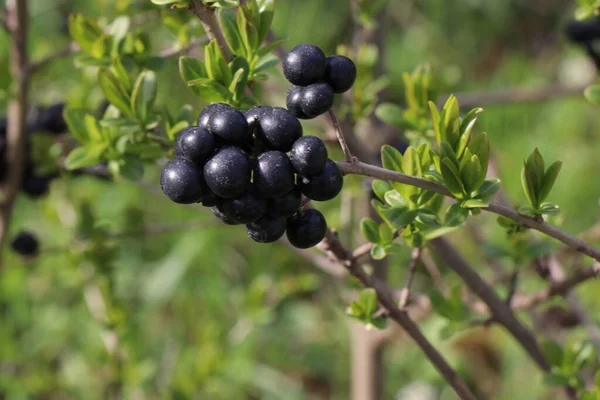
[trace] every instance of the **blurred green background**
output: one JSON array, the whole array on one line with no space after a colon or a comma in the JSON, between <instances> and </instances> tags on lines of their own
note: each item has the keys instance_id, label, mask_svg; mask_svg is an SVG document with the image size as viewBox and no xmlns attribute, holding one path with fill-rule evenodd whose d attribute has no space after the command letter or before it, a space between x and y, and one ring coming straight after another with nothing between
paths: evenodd
<instances>
[{"instance_id":1,"label":"blurred green background","mask_svg":"<svg viewBox=\"0 0 600 400\"><path fill-rule=\"evenodd\" d=\"M125 399L350 399L350 337L341 287L283 244L257 245L246 238L243 228L222 226L201 206L175 206L159 191L158 168L147 169L142 183L104 182L85 177L54 180L49 196L35 201L19 197L11 232L32 231L41 239L42 251L36 260L23 260L7 251L5 267L0 273L0 399L110 399L117 389ZM510 87L537 88L553 85L578 86L595 77L595 69L582 51L564 38L564 26L573 16L572 1L390 0L383 19L384 41L380 62L393 84L384 94L387 100L404 103L401 74L424 62L430 62L441 94L503 90ZM548 161L561 159L565 164L550 200L562 206L562 216L553 220L570 233L578 233L597 222L600 182L596 178L600 163L600 112L578 95L529 104L489 105L478 125L488 132L508 198L516 204L524 202L519 179L523 158L537 146ZM533 399L549 393L538 370L502 328L471 330L444 340L439 334L443 321L433 315L420 323L424 331L469 381L486 387L479 389L495 399ZM41 57L69 43L66 18L72 11L109 21L119 14L119 7L134 6L144 10L140 29L149 29L155 50L168 48L175 38L161 23L159 9L148 1L96 0L31 0L32 33L30 38L32 58ZM320 45L329 55L352 38L348 0L277 0L274 28L275 36L286 38L285 48L304 42ZM454 396L414 344L399 336L385 350L385 399L450 399ZM42 105L62 101L95 109L102 98L94 75L74 67L72 57L57 61L37 75L31 87L32 102ZM174 58L159 73L159 102L173 111L188 102L199 112L204 105L181 83ZM9 85L7 36L0 33L0 107L5 111ZM489 276L480 249L459 231L450 237L483 274ZM286 87L281 72L274 72L265 88L264 103L283 106ZM492 245L505 246L504 234L489 215L477 217ZM402 285L409 253L390 259L390 284ZM578 289L595 320L600 319L595 282ZM339 199L320 206L332 227L340 225ZM543 287L544 282L530 274L522 283L524 291ZM363 196L359 178L346 178L346 191ZM432 287L427 275L418 274L415 286L424 293ZM321 136L321 125L308 122L304 130ZM415 392L416 382L433 392L433 397ZM568 331L568 338L584 336L579 329ZM449 284L457 281L440 263ZM340 153L332 149L333 158L341 159ZM401 394L412 387L412 397Z\"/></svg>"}]
</instances>

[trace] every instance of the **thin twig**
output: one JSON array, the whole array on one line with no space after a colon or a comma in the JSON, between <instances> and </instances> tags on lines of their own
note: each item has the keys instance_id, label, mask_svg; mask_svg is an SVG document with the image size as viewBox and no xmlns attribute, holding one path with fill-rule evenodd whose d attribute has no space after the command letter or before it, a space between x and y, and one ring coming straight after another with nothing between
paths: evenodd
<instances>
[{"instance_id":1,"label":"thin twig","mask_svg":"<svg viewBox=\"0 0 600 400\"><path fill-rule=\"evenodd\" d=\"M333 109L329 109L328 114L333 126L340 145L344 154L346 161L350 163L355 163L356 159L353 155L346 141L338 120Z\"/></svg>"},{"instance_id":2,"label":"thin twig","mask_svg":"<svg viewBox=\"0 0 600 400\"><path fill-rule=\"evenodd\" d=\"M3 186L3 202L0 208L0 266L2 265L1 260L2 250L6 241L14 204L20 189L24 164L24 159L27 109L28 109L28 96L29 76L27 71L28 59L27 43L28 39L28 0L10 0L6 2L7 23L12 33L10 47L10 72L12 80L16 87L16 97L8 104L7 123L8 129L7 134L6 155L8 178Z\"/></svg>"},{"instance_id":3,"label":"thin twig","mask_svg":"<svg viewBox=\"0 0 600 400\"><path fill-rule=\"evenodd\" d=\"M483 210L503 216L517 222L523 226L541 232L562 242L575 250L591 257L600 262L600 250L565 232L543 221L524 215L509 207L491 203L488 207L482 208ZM402 183L439 193L451 198L455 198L445 187L432 181L370 165L359 161L352 162L354 163L342 162L337 162L338 167L343 174L355 174Z\"/></svg>"},{"instance_id":4,"label":"thin twig","mask_svg":"<svg viewBox=\"0 0 600 400\"><path fill-rule=\"evenodd\" d=\"M409 267L407 274L405 285L401 292L399 304L400 309L404 310L408 304L409 297L410 295L410 291L418 263L420 260L422 252L422 248L417 247L413 249L410 262Z\"/></svg>"},{"instance_id":5,"label":"thin twig","mask_svg":"<svg viewBox=\"0 0 600 400\"><path fill-rule=\"evenodd\" d=\"M215 13L215 9L207 6L200 0L193 0L191 7L192 12L199 18L207 36L211 40L215 40L220 51L227 63L233 59L233 55L227 44L226 40L217 20Z\"/></svg>"}]
</instances>

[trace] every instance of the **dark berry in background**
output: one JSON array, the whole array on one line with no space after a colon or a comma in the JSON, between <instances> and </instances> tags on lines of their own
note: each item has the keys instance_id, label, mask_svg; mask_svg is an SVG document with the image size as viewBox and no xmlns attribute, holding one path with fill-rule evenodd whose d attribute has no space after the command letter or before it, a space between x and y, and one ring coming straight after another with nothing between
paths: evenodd
<instances>
[{"instance_id":1,"label":"dark berry in background","mask_svg":"<svg viewBox=\"0 0 600 400\"><path fill-rule=\"evenodd\" d=\"M232 221L236 223L249 223L257 220L264 216L267 206L266 200L257 198L252 192L248 192L237 199L227 199L223 201L220 208L227 217Z\"/></svg>"},{"instance_id":2,"label":"dark berry in background","mask_svg":"<svg viewBox=\"0 0 600 400\"><path fill-rule=\"evenodd\" d=\"M334 93L332 88L326 83L315 83L303 88L301 92L300 104L303 112L310 117L316 117L328 111L332 107L334 100Z\"/></svg>"},{"instance_id":3,"label":"dark berry in background","mask_svg":"<svg viewBox=\"0 0 600 400\"><path fill-rule=\"evenodd\" d=\"M176 155L187 159L202 167L215 150L216 147L214 135L206 129L194 126L183 129L177 138L175 149Z\"/></svg>"},{"instance_id":4,"label":"dark berry in background","mask_svg":"<svg viewBox=\"0 0 600 400\"><path fill-rule=\"evenodd\" d=\"M328 153L325 145L322 140L314 136L304 136L297 140L293 145L289 157L296 172L304 176L309 176L321 173L328 158Z\"/></svg>"},{"instance_id":5,"label":"dark berry in background","mask_svg":"<svg viewBox=\"0 0 600 400\"><path fill-rule=\"evenodd\" d=\"M257 165L254 174L254 181L258 193L265 198L270 198L284 195L293 189L295 181L292 164L286 154L278 151L269 151L261 154L258 158Z\"/></svg>"},{"instance_id":6,"label":"dark berry in background","mask_svg":"<svg viewBox=\"0 0 600 400\"><path fill-rule=\"evenodd\" d=\"M278 218L266 216L256 221L246 225L247 231L247 235L253 240L260 243L271 243L276 241L282 237L286 229L286 220L283 218Z\"/></svg>"},{"instance_id":7,"label":"dark berry in background","mask_svg":"<svg viewBox=\"0 0 600 400\"><path fill-rule=\"evenodd\" d=\"M43 176L31 175L27 175L23 177L22 187L22 191L31 198L38 198L43 196L48 193L51 181L58 175L47 175Z\"/></svg>"},{"instance_id":8,"label":"dark berry in background","mask_svg":"<svg viewBox=\"0 0 600 400\"><path fill-rule=\"evenodd\" d=\"M302 193L309 198L316 201L326 201L335 198L340 192L343 186L343 178L336 164L331 160L327 160L323 170L320 174L308 177L301 177L299 180L299 186Z\"/></svg>"},{"instance_id":9,"label":"dark berry in background","mask_svg":"<svg viewBox=\"0 0 600 400\"><path fill-rule=\"evenodd\" d=\"M287 92L286 99L286 106L289 111L297 118L304 119L312 119L303 112L300 104L302 87L301 86L291 85Z\"/></svg>"},{"instance_id":10,"label":"dark berry in background","mask_svg":"<svg viewBox=\"0 0 600 400\"><path fill-rule=\"evenodd\" d=\"M287 55L283 62L283 71L287 80L294 85L305 86L320 80L324 76L326 68L326 58L321 49L313 45L307 44L301 44L294 47Z\"/></svg>"},{"instance_id":11,"label":"dark berry in background","mask_svg":"<svg viewBox=\"0 0 600 400\"><path fill-rule=\"evenodd\" d=\"M162 191L174 202L184 204L196 203L202 200L203 177L201 169L192 162L186 159L180 158L176 158L169 161L162 170L160 182Z\"/></svg>"},{"instance_id":12,"label":"dark berry in background","mask_svg":"<svg viewBox=\"0 0 600 400\"><path fill-rule=\"evenodd\" d=\"M54 134L61 134L67 132L68 128L63 117L63 112L65 105L64 103L58 103L45 107L39 107L33 114L34 120L31 127L30 126L31 131L42 131Z\"/></svg>"},{"instance_id":13,"label":"dark berry in background","mask_svg":"<svg viewBox=\"0 0 600 400\"><path fill-rule=\"evenodd\" d=\"M205 107L199 115L197 125L203 128L208 129L210 120L213 115L217 115L220 111L231 108L231 106L227 104L223 103L212 103Z\"/></svg>"},{"instance_id":14,"label":"dark berry in background","mask_svg":"<svg viewBox=\"0 0 600 400\"><path fill-rule=\"evenodd\" d=\"M247 155L237 147L229 146L221 149L210 159L207 162L204 167L204 178L209 188L218 196L225 198L235 198L241 196L249 188L251 173L250 161Z\"/></svg>"},{"instance_id":15,"label":"dark berry in background","mask_svg":"<svg viewBox=\"0 0 600 400\"><path fill-rule=\"evenodd\" d=\"M219 109L219 111L211 116L208 123L210 132L222 138L229 143L234 144L244 144L249 135L249 130L247 121L245 115L240 111L230 106L229 107Z\"/></svg>"},{"instance_id":16,"label":"dark berry in background","mask_svg":"<svg viewBox=\"0 0 600 400\"><path fill-rule=\"evenodd\" d=\"M353 61L345 56L336 55L334 56L327 57L326 66L325 80L331 87L335 93L343 93L350 89L355 82L357 73L356 67Z\"/></svg>"},{"instance_id":17,"label":"dark berry in background","mask_svg":"<svg viewBox=\"0 0 600 400\"><path fill-rule=\"evenodd\" d=\"M295 116L289 111L283 108L277 107L263 113L260 118L257 128L256 135L266 147L271 150L276 150L284 152L288 152L291 148L294 142L301 137L303 133L303 129L301 124Z\"/></svg>"},{"instance_id":18,"label":"dark berry in background","mask_svg":"<svg viewBox=\"0 0 600 400\"><path fill-rule=\"evenodd\" d=\"M321 242L325 236L327 226L326 221L322 213L315 209L307 209L291 217L287 221L287 237L291 244L295 247L303 249L309 248L314 246Z\"/></svg>"},{"instance_id":19,"label":"dark berry in background","mask_svg":"<svg viewBox=\"0 0 600 400\"><path fill-rule=\"evenodd\" d=\"M223 223L227 225L236 225L239 223L237 223L232 220L221 210L219 206L214 206L210 208L213 214L213 215Z\"/></svg>"},{"instance_id":20,"label":"dark berry in background","mask_svg":"<svg viewBox=\"0 0 600 400\"><path fill-rule=\"evenodd\" d=\"M299 210L301 205L302 195L298 188L294 188L294 189L287 193L281 196L275 197L268 200L267 207L267 214L273 217L277 217L286 218L291 216L295 214Z\"/></svg>"},{"instance_id":21,"label":"dark berry in background","mask_svg":"<svg viewBox=\"0 0 600 400\"><path fill-rule=\"evenodd\" d=\"M32 233L28 232L21 232L14 238L11 244L12 249L17 253L23 256L33 256L37 254L39 249L39 243L36 237Z\"/></svg>"}]
</instances>

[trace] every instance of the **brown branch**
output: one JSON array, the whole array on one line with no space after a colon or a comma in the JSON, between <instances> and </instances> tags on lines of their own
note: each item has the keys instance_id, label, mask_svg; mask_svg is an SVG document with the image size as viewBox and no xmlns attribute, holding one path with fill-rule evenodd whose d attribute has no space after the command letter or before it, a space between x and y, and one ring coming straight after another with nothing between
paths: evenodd
<instances>
[{"instance_id":1,"label":"brown branch","mask_svg":"<svg viewBox=\"0 0 600 400\"><path fill-rule=\"evenodd\" d=\"M340 124L337 118L333 109L329 109L328 114L332 124L338 140L344 154L345 158L347 162L352 163L357 159L353 156L351 151L347 144L344 136L340 127Z\"/></svg>"},{"instance_id":2,"label":"brown branch","mask_svg":"<svg viewBox=\"0 0 600 400\"><path fill-rule=\"evenodd\" d=\"M556 239L562 242L575 250L591 257L600 262L600 250L565 232L543 221L524 215L509 207L496 204L490 204L489 206L481 209L508 218L528 228L536 230ZM355 174L402 183L439 193L451 198L455 198L444 186L425 179L393 171L356 161L352 163L342 162L337 163L338 167L343 174Z\"/></svg>"},{"instance_id":3,"label":"brown branch","mask_svg":"<svg viewBox=\"0 0 600 400\"><path fill-rule=\"evenodd\" d=\"M3 201L0 210L0 258L6 241L14 204L20 188L24 164L24 158L27 110L28 106L28 96L29 76L27 71L28 59L27 41L28 37L28 0L10 0L6 2L7 23L12 33L10 47L10 72L13 83L16 88L15 96L8 105L7 120L8 131L7 129L6 157L8 173L7 179L2 187L3 195Z\"/></svg>"},{"instance_id":4,"label":"brown branch","mask_svg":"<svg viewBox=\"0 0 600 400\"><path fill-rule=\"evenodd\" d=\"M408 303L411 288L413 279L416 271L417 265L420 260L422 253L422 248L414 248L412 252L411 259L408 271L405 285L401 292L399 305L400 309L404 310Z\"/></svg>"},{"instance_id":5,"label":"brown branch","mask_svg":"<svg viewBox=\"0 0 600 400\"><path fill-rule=\"evenodd\" d=\"M199 18L207 36L211 40L215 40L220 51L227 63L233 59L233 54L229 48L223 33L220 27L215 14L216 10L203 4L202 0L193 0L191 7L192 12Z\"/></svg>"},{"instance_id":6,"label":"brown branch","mask_svg":"<svg viewBox=\"0 0 600 400\"><path fill-rule=\"evenodd\" d=\"M367 274L364 270L356 261L351 258L349 251L345 249L336 236L332 231L328 230L325 238L321 245L327 252L347 269L349 273L359 280L364 286L375 290L380 305L386 309L389 317L402 327L406 332L416 343L442 376L454 389L461 399L475 400L476 398L467 386L439 352L422 333L419 328L406 312L398 308L392 292L385 283L378 279Z\"/></svg>"}]
</instances>

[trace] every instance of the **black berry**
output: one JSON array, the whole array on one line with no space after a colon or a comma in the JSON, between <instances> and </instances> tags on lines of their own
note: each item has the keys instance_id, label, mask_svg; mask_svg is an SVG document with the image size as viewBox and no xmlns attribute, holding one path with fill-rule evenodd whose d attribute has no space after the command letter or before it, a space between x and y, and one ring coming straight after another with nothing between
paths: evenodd
<instances>
[{"instance_id":1,"label":"black berry","mask_svg":"<svg viewBox=\"0 0 600 400\"><path fill-rule=\"evenodd\" d=\"M249 127L245 115L240 111L232 107L221 107L219 111L211 116L209 122L209 131L222 138L229 143L234 144L244 144L249 135Z\"/></svg>"},{"instance_id":2,"label":"black berry","mask_svg":"<svg viewBox=\"0 0 600 400\"><path fill-rule=\"evenodd\" d=\"M309 176L321 173L328 158L328 153L325 145L322 140L314 136L305 136L298 139L293 145L289 157L296 172L304 176Z\"/></svg>"},{"instance_id":3,"label":"black berry","mask_svg":"<svg viewBox=\"0 0 600 400\"><path fill-rule=\"evenodd\" d=\"M269 199L267 205L267 212L269 216L276 217L286 218L295 214L300 209L302 196L300 191L296 187L293 190L281 196Z\"/></svg>"},{"instance_id":4,"label":"black berry","mask_svg":"<svg viewBox=\"0 0 600 400\"><path fill-rule=\"evenodd\" d=\"M216 147L214 135L206 129L198 127L188 127L180 132L176 142L175 152L177 156L186 158L200 166L202 166L213 153Z\"/></svg>"},{"instance_id":5,"label":"black berry","mask_svg":"<svg viewBox=\"0 0 600 400\"><path fill-rule=\"evenodd\" d=\"M326 221L322 213L315 209L307 209L293 216L287 220L287 237L291 244L295 247L303 249L309 248L314 246L321 242L325 236L327 226Z\"/></svg>"},{"instance_id":6,"label":"black berry","mask_svg":"<svg viewBox=\"0 0 600 400\"><path fill-rule=\"evenodd\" d=\"M225 103L212 103L204 108L200 114L198 118L197 125L202 128L207 129L209 128L209 123L212 116L217 115L220 111L231 108L231 106Z\"/></svg>"},{"instance_id":7,"label":"black berry","mask_svg":"<svg viewBox=\"0 0 600 400\"><path fill-rule=\"evenodd\" d=\"M213 192L209 189L207 185L206 186L203 193L202 200L202 205L205 207L211 207L215 206L220 203L219 202L220 198Z\"/></svg>"},{"instance_id":8,"label":"black berry","mask_svg":"<svg viewBox=\"0 0 600 400\"><path fill-rule=\"evenodd\" d=\"M304 119L312 119L303 112L300 103L302 87L301 86L291 85L287 92L286 99L286 106L289 111L297 118Z\"/></svg>"},{"instance_id":9,"label":"black berry","mask_svg":"<svg viewBox=\"0 0 600 400\"><path fill-rule=\"evenodd\" d=\"M22 184L22 189L25 194L32 198L38 198L43 196L48 193L49 187L52 180L53 176L46 176L28 175L24 177Z\"/></svg>"},{"instance_id":10,"label":"black berry","mask_svg":"<svg viewBox=\"0 0 600 400\"><path fill-rule=\"evenodd\" d=\"M264 198L271 198L283 195L287 193L293 189L295 180L292 165L286 154L278 151L269 151L261 154L258 158L254 176L254 181L259 195Z\"/></svg>"},{"instance_id":11,"label":"black berry","mask_svg":"<svg viewBox=\"0 0 600 400\"><path fill-rule=\"evenodd\" d=\"M335 93L342 93L350 89L355 82L357 73L356 67L353 61L345 56L336 55L334 56L327 57L326 66L325 80L331 87Z\"/></svg>"},{"instance_id":12,"label":"black berry","mask_svg":"<svg viewBox=\"0 0 600 400\"><path fill-rule=\"evenodd\" d=\"M238 198L224 200L220 208L227 217L232 221L238 223L249 223L257 220L264 216L267 206L266 200L260 199L250 192L248 192Z\"/></svg>"},{"instance_id":13,"label":"black berry","mask_svg":"<svg viewBox=\"0 0 600 400\"><path fill-rule=\"evenodd\" d=\"M202 188L204 184L201 169L192 162L186 159L180 158L176 158L169 161L162 170L160 182L163 192L174 202L182 204L188 204L198 202L202 200Z\"/></svg>"},{"instance_id":14,"label":"black berry","mask_svg":"<svg viewBox=\"0 0 600 400\"><path fill-rule=\"evenodd\" d=\"M210 208L215 217L221 221L223 223L227 225L239 225L228 217L219 207L220 206L214 206Z\"/></svg>"},{"instance_id":15,"label":"black berry","mask_svg":"<svg viewBox=\"0 0 600 400\"><path fill-rule=\"evenodd\" d=\"M314 83L302 89L300 101L301 108L304 113L310 117L316 117L328 111L332 107L334 100L334 93L332 88L326 83Z\"/></svg>"},{"instance_id":16,"label":"black berry","mask_svg":"<svg viewBox=\"0 0 600 400\"><path fill-rule=\"evenodd\" d=\"M324 76L326 67L326 58L321 49L313 45L307 44L302 44L294 47L287 55L283 62L283 71L287 80L293 84L302 86L306 86L319 80Z\"/></svg>"},{"instance_id":17,"label":"black berry","mask_svg":"<svg viewBox=\"0 0 600 400\"><path fill-rule=\"evenodd\" d=\"M266 112L272 109L272 107L259 105L251 108L245 112L246 119L249 126L250 132L253 133L258 124L260 117Z\"/></svg>"},{"instance_id":18,"label":"black berry","mask_svg":"<svg viewBox=\"0 0 600 400\"><path fill-rule=\"evenodd\" d=\"M286 220L283 218L277 218L266 216L256 221L246 225L247 231L247 235L253 240L260 243L271 243L276 241L282 237L285 232L286 226Z\"/></svg>"},{"instance_id":19,"label":"black berry","mask_svg":"<svg viewBox=\"0 0 600 400\"><path fill-rule=\"evenodd\" d=\"M300 179L299 186L302 193L309 198L316 201L326 201L335 198L341 190L343 186L343 178L336 164L331 160L327 160L323 170L320 174L309 177L303 177Z\"/></svg>"},{"instance_id":20,"label":"black berry","mask_svg":"<svg viewBox=\"0 0 600 400\"><path fill-rule=\"evenodd\" d=\"M39 249L39 244L37 239L32 233L26 232L21 232L14 238L11 244L12 249L17 253L23 256L33 256L37 254Z\"/></svg>"},{"instance_id":21,"label":"black berry","mask_svg":"<svg viewBox=\"0 0 600 400\"><path fill-rule=\"evenodd\" d=\"M277 107L263 113L260 118L256 135L266 147L271 150L276 150L284 152L288 152L291 148L293 143L302 136L303 132L302 126L296 117L289 111L283 108Z\"/></svg>"},{"instance_id":22,"label":"black berry","mask_svg":"<svg viewBox=\"0 0 600 400\"><path fill-rule=\"evenodd\" d=\"M229 146L223 148L216 153L212 158L208 160L204 167L204 178L209 188L218 196L225 198L235 198L240 196L250 187L251 168L248 156L237 147Z\"/></svg>"}]
</instances>

